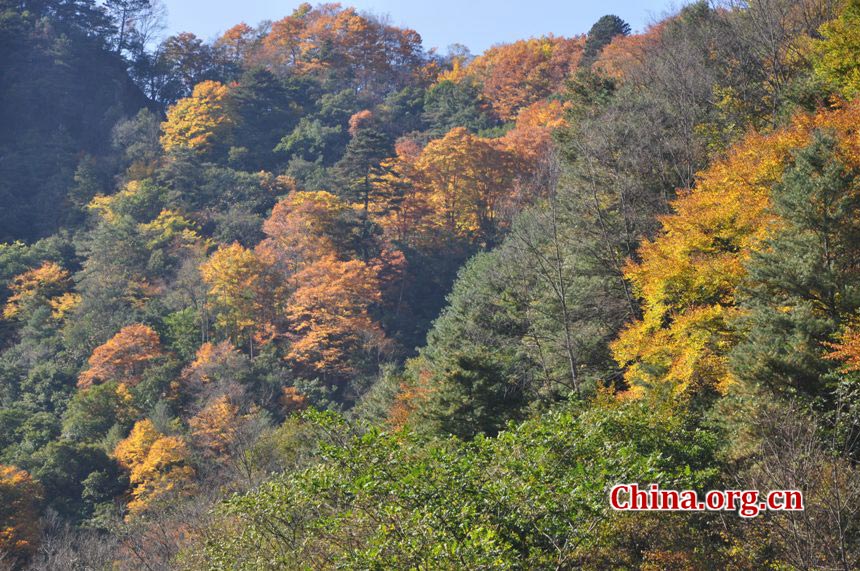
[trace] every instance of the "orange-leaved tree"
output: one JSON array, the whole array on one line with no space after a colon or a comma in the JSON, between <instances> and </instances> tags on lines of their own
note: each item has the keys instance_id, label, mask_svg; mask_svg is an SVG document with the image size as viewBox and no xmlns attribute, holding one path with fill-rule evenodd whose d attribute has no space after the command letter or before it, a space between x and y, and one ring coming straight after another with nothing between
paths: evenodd
<instances>
[{"instance_id":1,"label":"orange-leaved tree","mask_svg":"<svg viewBox=\"0 0 860 571\"><path fill-rule=\"evenodd\" d=\"M483 93L499 117L504 120L513 120L519 110L562 89L566 78L575 71L582 56L585 42L585 37L563 38L550 36L530 39L492 47L480 56L474 59L460 75L476 78L481 85Z\"/></svg>"},{"instance_id":2,"label":"orange-leaved tree","mask_svg":"<svg viewBox=\"0 0 860 571\"><path fill-rule=\"evenodd\" d=\"M221 395L208 404L193 417L189 421L193 442L198 447L208 456L220 457L226 454L238 435L243 419L240 415L238 406L233 402L228 395Z\"/></svg>"},{"instance_id":3,"label":"orange-leaved tree","mask_svg":"<svg viewBox=\"0 0 860 571\"><path fill-rule=\"evenodd\" d=\"M304 2L289 16L272 23L270 31L262 40L260 48L252 57L254 63L262 64L279 73L308 74L328 79L350 79L356 88L365 91L383 88L385 81L395 81L412 66L417 67L421 62L421 37L413 30L396 28L376 19L365 16L353 8L344 8L337 4L324 4L314 7Z\"/></svg>"},{"instance_id":4,"label":"orange-leaved tree","mask_svg":"<svg viewBox=\"0 0 860 571\"><path fill-rule=\"evenodd\" d=\"M133 386L139 383L146 368L159 362L165 356L158 334L148 326L141 324L133 324L123 328L109 340L94 350L88 361L88 368L79 375L77 386L85 390L94 384L112 381L117 381L128 386Z\"/></svg>"},{"instance_id":5,"label":"orange-leaved tree","mask_svg":"<svg viewBox=\"0 0 860 571\"><path fill-rule=\"evenodd\" d=\"M350 211L349 205L336 196L325 191L295 192L276 204L270 216L264 223L263 228L268 238L258 246L258 253L264 252L281 265L282 272L293 273L305 264L326 256L342 256L345 243L348 238L348 225L344 223L344 218Z\"/></svg>"},{"instance_id":6,"label":"orange-leaved tree","mask_svg":"<svg viewBox=\"0 0 860 571\"><path fill-rule=\"evenodd\" d=\"M380 302L379 281L375 271L360 260L342 261L330 256L305 267L295 275L295 282L300 284L289 300L287 307L291 342L287 358L298 366L331 382L335 382L356 371L356 365L362 358L373 357L385 347L385 337L380 327L372 317L370 311L373 305Z\"/></svg>"},{"instance_id":7,"label":"orange-leaved tree","mask_svg":"<svg viewBox=\"0 0 860 571\"><path fill-rule=\"evenodd\" d=\"M40 503L43 493L42 486L25 471L12 466L0 465L0 554L9 554L13 559L13 563L22 563L37 550L40 533Z\"/></svg>"},{"instance_id":8,"label":"orange-leaved tree","mask_svg":"<svg viewBox=\"0 0 860 571\"><path fill-rule=\"evenodd\" d=\"M494 141L471 134L465 128L457 127L448 132L443 138L429 142L415 162L415 183L426 193L427 199L433 210L435 223L455 235L480 239L492 239L497 229L496 222L500 210L511 191L517 171L517 158L513 153L498 146Z\"/></svg>"},{"instance_id":9,"label":"orange-leaved tree","mask_svg":"<svg viewBox=\"0 0 860 571\"><path fill-rule=\"evenodd\" d=\"M380 200L371 203L371 215L382 228L389 239L419 249L423 246L432 246L431 236L434 228L432 221L432 211L426 190L414 184L416 177L416 169L415 164L422 150L417 142L409 138L402 138L395 146L396 156L382 161L380 165L380 174L373 179L374 191L372 195Z\"/></svg>"},{"instance_id":10,"label":"orange-leaved tree","mask_svg":"<svg viewBox=\"0 0 860 571\"><path fill-rule=\"evenodd\" d=\"M504 147L519 156L525 165L536 163L550 151L553 130L564 126L566 122L564 116L565 110L563 104L556 100L540 100L519 111L513 128L498 140Z\"/></svg>"},{"instance_id":11,"label":"orange-leaved tree","mask_svg":"<svg viewBox=\"0 0 860 571\"><path fill-rule=\"evenodd\" d=\"M646 59L648 51L659 44L661 33L665 27L665 23L659 23L648 28L644 33L629 35L620 34L615 36L609 44L603 49L591 68L614 79L622 80L633 76Z\"/></svg>"},{"instance_id":12,"label":"orange-leaved tree","mask_svg":"<svg viewBox=\"0 0 860 571\"><path fill-rule=\"evenodd\" d=\"M845 328L840 335L837 341L829 344L831 350L827 356L829 359L842 362L842 371L847 373L860 371L860 324L854 322Z\"/></svg>"}]
</instances>

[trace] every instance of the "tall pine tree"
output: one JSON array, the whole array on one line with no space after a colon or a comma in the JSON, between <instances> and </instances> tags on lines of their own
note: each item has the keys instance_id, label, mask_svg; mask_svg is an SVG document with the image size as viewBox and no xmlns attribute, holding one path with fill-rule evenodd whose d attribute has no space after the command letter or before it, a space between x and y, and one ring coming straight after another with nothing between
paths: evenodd
<instances>
[{"instance_id":1,"label":"tall pine tree","mask_svg":"<svg viewBox=\"0 0 860 571\"><path fill-rule=\"evenodd\" d=\"M810 145L796 153L794 163L786 172L781 183L772 190L772 210L777 218L775 231L748 263L748 280L742 291L742 307L745 311L739 323L745 337L733 353L734 369L742 379L783 392L816 396L825 388L826 374L835 364L823 358L827 350L825 345L838 330L841 322L860 308L860 258L857 247L860 242L860 190L857 170L843 162L835 139L826 133L817 133Z\"/></svg>"}]
</instances>

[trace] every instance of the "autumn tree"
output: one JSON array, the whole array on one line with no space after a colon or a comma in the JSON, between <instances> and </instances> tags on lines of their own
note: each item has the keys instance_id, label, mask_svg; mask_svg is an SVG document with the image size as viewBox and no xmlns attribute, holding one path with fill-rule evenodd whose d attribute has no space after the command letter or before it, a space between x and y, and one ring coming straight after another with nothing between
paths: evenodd
<instances>
[{"instance_id":1,"label":"autumn tree","mask_svg":"<svg viewBox=\"0 0 860 571\"><path fill-rule=\"evenodd\" d=\"M133 324L123 328L105 343L95 349L88 360L88 368L79 375L78 384L79 389L88 389L95 384L116 381L131 387L139 383L146 368L158 363L165 355L158 334L149 327L142 324Z\"/></svg>"},{"instance_id":2,"label":"autumn tree","mask_svg":"<svg viewBox=\"0 0 860 571\"><path fill-rule=\"evenodd\" d=\"M565 112L565 106L557 100L549 100L537 102L520 110L512 129L499 139L499 144L521 160L516 164L518 173L521 178L529 178L525 173L534 176L546 160L551 156L553 132L566 125ZM523 196L523 202L528 203L532 197Z\"/></svg>"},{"instance_id":3,"label":"autumn tree","mask_svg":"<svg viewBox=\"0 0 860 571\"><path fill-rule=\"evenodd\" d=\"M490 141L471 134L463 128L454 128L443 138L429 143L415 162L416 181L427 193L428 200L433 208L436 223L454 235L463 235L481 240L492 241L495 237L499 215L505 200L511 189L515 172L516 159L511 153L497 147Z\"/></svg>"},{"instance_id":4,"label":"autumn tree","mask_svg":"<svg viewBox=\"0 0 860 571\"><path fill-rule=\"evenodd\" d=\"M481 84L484 97L491 103L494 110L502 120L514 119L518 110L554 93L562 87L566 77L576 69L582 56L585 38L563 38L550 36L494 46L471 62L465 72L465 77L473 77Z\"/></svg>"},{"instance_id":5,"label":"autumn tree","mask_svg":"<svg viewBox=\"0 0 860 571\"><path fill-rule=\"evenodd\" d=\"M348 204L333 194L325 191L296 192L277 203L262 227L268 238L257 248L269 253L282 264L288 273L292 273L303 265L330 255L341 256L348 253L351 249L350 241L351 211Z\"/></svg>"},{"instance_id":6,"label":"autumn tree","mask_svg":"<svg viewBox=\"0 0 860 571\"><path fill-rule=\"evenodd\" d=\"M753 252L759 251L773 226L775 216L771 209L771 191L781 180L794 151L808 145L815 128L831 130L848 157L855 157L849 133L858 111L854 105L832 112L822 112L812 117L800 115L787 127L768 135L752 134L734 148L726 159L718 161L700 175L696 188L681 195L674 203L674 213L662 219L663 229L654 240L646 241L639 250L641 261L629 263L625 272L643 303L643 317L627 327L613 345L615 357L625 367L628 384L642 388L666 383L676 391L724 390L736 379L728 366L728 354L738 341L733 324L738 315L738 288L747 275L746 264Z\"/></svg>"},{"instance_id":7,"label":"autumn tree","mask_svg":"<svg viewBox=\"0 0 860 571\"><path fill-rule=\"evenodd\" d=\"M223 140L232 124L232 119L227 112L226 103L229 90L226 86L214 81L205 81L196 85L191 96L180 100L168 110L166 122L162 126L163 134L161 138L162 147L167 152L178 150L187 150L197 153L206 153L223 144Z\"/></svg>"},{"instance_id":8,"label":"autumn tree","mask_svg":"<svg viewBox=\"0 0 860 571\"><path fill-rule=\"evenodd\" d=\"M61 317L70 311L80 300L79 296L68 291L70 285L70 274L55 262L45 262L41 266L27 271L15 277L9 285L11 294L7 300L2 316L7 319L21 318L22 314L33 309L38 305L50 306L55 317Z\"/></svg>"},{"instance_id":9,"label":"autumn tree","mask_svg":"<svg viewBox=\"0 0 860 571\"><path fill-rule=\"evenodd\" d=\"M203 449L205 453L216 457L226 454L229 448L236 438L240 429L241 419L238 406L232 402L229 396L223 395L207 405L189 420L189 426L195 445Z\"/></svg>"},{"instance_id":10,"label":"autumn tree","mask_svg":"<svg viewBox=\"0 0 860 571\"><path fill-rule=\"evenodd\" d=\"M302 58L307 45L303 45L303 38L307 25L306 20L312 8L310 4L303 3L289 16L273 22L270 32L263 38L261 56L265 61L277 71L282 72L295 67L301 72Z\"/></svg>"},{"instance_id":11,"label":"autumn tree","mask_svg":"<svg viewBox=\"0 0 860 571\"><path fill-rule=\"evenodd\" d=\"M816 75L844 98L852 99L860 95L860 67L857 62L860 57L860 3L856 0L849 0L844 3L838 18L824 24L819 30L824 39L814 44L814 68Z\"/></svg>"},{"instance_id":12,"label":"autumn tree","mask_svg":"<svg viewBox=\"0 0 860 571\"><path fill-rule=\"evenodd\" d=\"M0 465L0 554L8 554L13 558L13 562L23 563L37 550L40 534L40 504L43 492L39 483L33 480L28 473L13 466Z\"/></svg>"},{"instance_id":13,"label":"autumn tree","mask_svg":"<svg viewBox=\"0 0 860 571\"><path fill-rule=\"evenodd\" d=\"M208 342L202 344L197 351L194 359L182 373L182 381L188 384L193 391L210 384L222 384L227 381L242 381L247 372L246 358L227 340L216 343Z\"/></svg>"},{"instance_id":14,"label":"autumn tree","mask_svg":"<svg viewBox=\"0 0 860 571\"><path fill-rule=\"evenodd\" d=\"M200 267L202 277L209 286L209 293L219 326L236 340L247 336L247 343L252 357L254 352L254 332L264 329L267 324L271 324L278 309L274 304L282 287L271 281L266 265L251 251L236 243L226 246L221 246Z\"/></svg>"},{"instance_id":15,"label":"autumn tree","mask_svg":"<svg viewBox=\"0 0 860 571\"><path fill-rule=\"evenodd\" d=\"M372 307L380 301L379 282L375 272L360 260L340 261L333 257L327 256L303 268L293 277L299 286L289 299L286 311L290 326L288 359L310 375L319 375L328 382L339 382L367 367L374 365L386 347L385 335L371 314ZM366 362L365 368L359 365Z\"/></svg>"},{"instance_id":16,"label":"autumn tree","mask_svg":"<svg viewBox=\"0 0 860 571\"><path fill-rule=\"evenodd\" d=\"M841 368L843 372L853 372L860 371L860 332L855 322L849 322L844 329L839 335L837 340L826 344L830 351L827 353L826 358L843 363Z\"/></svg>"},{"instance_id":17,"label":"autumn tree","mask_svg":"<svg viewBox=\"0 0 860 571\"><path fill-rule=\"evenodd\" d=\"M233 61L240 62L249 57L259 40L258 34L252 27L243 22L228 29L215 43L215 47L223 50L227 58Z\"/></svg>"},{"instance_id":18,"label":"autumn tree","mask_svg":"<svg viewBox=\"0 0 860 571\"><path fill-rule=\"evenodd\" d=\"M821 392L832 363L824 359L825 345L841 327L843 319L852 317L860 306L860 294L857 290L858 266L854 252L860 236L860 227L854 215L860 207L860 190L857 183L857 165L848 165L831 134L816 132L811 143L795 153L793 163L771 193L771 210L780 220L774 232L752 256L747 264L747 275L740 292L740 304L744 312L739 325L744 337L733 353L736 373L743 379L779 390L815 395Z\"/></svg>"},{"instance_id":19,"label":"autumn tree","mask_svg":"<svg viewBox=\"0 0 860 571\"><path fill-rule=\"evenodd\" d=\"M352 8L344 8L336 4L325 4L315 7L304 2L289 17L273 22L270 32L264 37L256 59L280 75L290 72L316 77L343 87L349 86L362 93L383 93L393 85L400 86L409 80L413 69L423 62L420 37L414 30L393 27L375 18L361 14Z\"/></svg>"},{"instance_id":20,"label":"autumn tree","mask_svg":"<svg viewBox=\"0 0 860 571\"><path fill-rule=\"evenodd\" d=\"M117 444L113 454L121 465L129 471L130 481L133 487L131 493L132 498L128 505L130 515L137 515L170 494L187 492L191 485L194 474L193 468L188 464L189 452L186 444L180 437L164 435L157 430L151 420L146 419L136 423L128 437Z\"/></svg>"},{"instance_id":21,"label":"autumn tree","mask_svg":"<svg viewBox=\"0 0 860 571\"><path fill-rule=\"evenodd\" d=\"M592 63L592 69L615 79L632 78L650 53L659 43L663 24L656 24L646 29L643 33L628 35L619 34L614 36L610 43L604 47Z\"/></svg>"}]
</instances>

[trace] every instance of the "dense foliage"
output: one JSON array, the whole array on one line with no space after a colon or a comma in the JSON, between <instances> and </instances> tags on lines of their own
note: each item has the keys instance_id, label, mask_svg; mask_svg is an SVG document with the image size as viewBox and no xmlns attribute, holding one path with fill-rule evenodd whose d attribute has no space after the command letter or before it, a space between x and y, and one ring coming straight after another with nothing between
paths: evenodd
<instances>
[{"instance_id":1,"label":"dense foliage","mask_svg":"<svg viewBox=\"0 0 860 571\"><path fill-rule=\"evenodd\" d=\"M860 194L859 5L855 0L783 0L689 5L637 34L617 15L602 16L583 36L534 38L495 46L477 57L454 45L445 56L424 49L419 33L345 6L303 4L280 21L235 25L210 44L186 32L159 40L162 9L154 0L0 0L0 505L0 569L745 569L851 569L860 567L860 390ZM732 513L620 513L609 509L607 489L627 481L680 489L799 489L805 493L806 510L742 518Z\"/></svg>"}]
</instances>

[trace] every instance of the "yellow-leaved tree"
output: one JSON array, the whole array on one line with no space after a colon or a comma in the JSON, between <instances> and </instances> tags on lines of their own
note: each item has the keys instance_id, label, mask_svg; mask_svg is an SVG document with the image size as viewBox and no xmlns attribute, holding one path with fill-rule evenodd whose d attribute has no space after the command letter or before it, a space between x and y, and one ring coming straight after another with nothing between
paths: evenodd
<instances>
[{"instance_id":1,"label":"yellow-leaved tree","mask_svg":"<svg viewBox=\"0 0 860 571\"><path fill-rule=\"evenodd\" d=\"M226 100L229 90L227 86L215 81L203 81L195 86L191 96L180 100L167 111L167 119L162 125L161 145L166 152L183 149L201 153L211 150L217 141L225 135L232 122L226 107Z\"/></svg>"},{"instance_id":2,"label":"yellow-leaved tree","mask_svg":"<svg viewBox=\"0 0 860 571\"><path fill-rule=\"evenodd\" d=\"M736 292L745 275L745 263L778 222L768 209L771 188L779 182L795 151L809 144L813 131L820 129L833 132L848 160L860 165L860 144L856 132L860 116L860 105L855 103L839 109L799 115L787 126L768 134L751 133L731 150L726 158L719 160L699 175L696 187L681 193L672 205L674 212L662 218L662 230L654 239L643 243L639 251L640 260L629 262L624 273L642 301L643 317L624 329L612 347L615 358L626 370L625 377L634 393L664 385L679 393L714 389L723 391L735 380L728 366L728 354L737 342L733 324L740 310L736 306Z\"/></svg>"},{"instance_id":3,"label":"yellow-leaved tree","mask_svg":"<svg viewBox=\"0 0 860 571\"><path fill-rule=\"evenodd\" d=\"M845 98L852 99L860 96L860 0L845 0L839 17L823 25L820 30L822 40L814 44L814 68L816 76Z\"/></svg>"},{"instance_id":4,"label":"yellow-leaved tree","mask_svg":"<svg viewBox=\"0 0 860 571\"><path fill-rule=\"evenodd\" d=\"M215 252L200 267L202 277L209 286L210 304L217 316L217 324L235 339L238 345L240 340L247 340L250 351L253 356L255 334L270 329L279 311L279 294L283 288L283 284L276 280L269 270L270 266L252 251L245 248L237 242L227 246L222 246Z\"/></svg>"},{"instance_id":5,"label":"yellow-leaved tree","mask_svg":"<svg viewBox=\"0 0 860 571\"><path fill-rule=\"evenodd\" d=\"M7 319L16 319L27 313L27 309L39 304L51 306L54 317L59 318L75 307L80 299L78 295L67 291L71 285L70 274L55 262L44 262L41 266L27 271L15 277L9 285L11 294L3 310L3 317Z\"/></svg>"},{"instance_id":6,"label":"yellow-leaved tree","mask_svg":"<svg viewBox=\"0 0 860 571\"><path fill-rule=\"evenodd\" d=\"M193 483L194 471L189 464L189 450L183 439L178 436L170 436L160 433L148 418L137 422L127 438L118 443L114 451L114 455L119 463L130 472L129 476L132 487L132 498L128 505L130 515L139 514L159 499L171 493L182 493L190 491Z\"/></svg>"}]
</instances>

